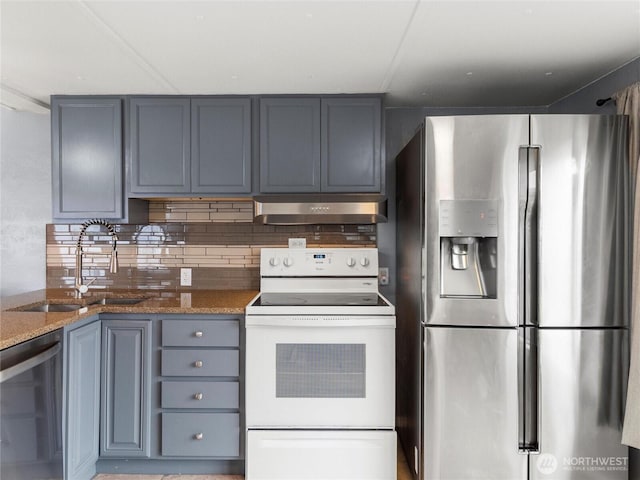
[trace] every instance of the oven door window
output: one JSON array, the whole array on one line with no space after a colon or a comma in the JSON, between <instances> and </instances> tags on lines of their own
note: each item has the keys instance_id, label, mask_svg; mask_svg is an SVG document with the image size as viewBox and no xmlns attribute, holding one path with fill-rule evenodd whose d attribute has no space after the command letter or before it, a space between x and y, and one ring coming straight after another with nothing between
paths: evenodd
<instances>
[{"instance_id":1,"label":"oven door window","mask_svg":"<svg viewBox=\"0 0 640 480\"><path fill-rule=\"evenodd\" d=\"M376 325L377 318L360 317L356 319L327 317L308 319L275 316L255 319L248 316L246 334L245 397L247 427L254 428L391 428L395 425L395 331L392 325Z\"/></svg>"},{"instance_id":2,"label":"oven door window","mask_svg":"<svg viewBox=\"0 0 640 480\"><path fill-rule=\"evenodd\" d=\"M365 398L366 392L366 344L319 344L297 343L278 343L276 347L276 398Z\"/></svg>"}]
</instances>

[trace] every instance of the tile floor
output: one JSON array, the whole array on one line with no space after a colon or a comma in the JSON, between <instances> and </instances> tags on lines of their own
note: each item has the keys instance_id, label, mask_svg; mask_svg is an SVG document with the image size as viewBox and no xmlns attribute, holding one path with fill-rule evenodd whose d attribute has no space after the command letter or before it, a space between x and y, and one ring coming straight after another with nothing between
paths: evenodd
<instances>
[{"instance_id":1,"label":"tile floor","mask_svg":"<svg viewBox=\"0 0 640 480\"><path fill-rule=\"evenodd\" d=\"M116 474L99 474L92 480L244 480L244 477L240 475L138 475ZM411 480L412 478L407 464L400 449L398 452L398 469L397 480Z\"/></svg>"}]
</instances>

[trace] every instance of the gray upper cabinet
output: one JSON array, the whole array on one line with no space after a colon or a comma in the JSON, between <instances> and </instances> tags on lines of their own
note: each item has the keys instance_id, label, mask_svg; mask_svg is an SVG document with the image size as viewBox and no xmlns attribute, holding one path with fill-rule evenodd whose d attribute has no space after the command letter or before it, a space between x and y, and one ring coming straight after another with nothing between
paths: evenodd
<instances>
[{"instance_id":1,"label":"gray upper cabinet","mask_svg":"<svg viewBox=\"0 0 640 480\"><path fill-rule=\"evenodd\" d=\"M249 98L224 98L188 97L176 98L154 97L132 97L129 104L130 180L130 195L135 196L166 196L195 193L200 194L251 193L251 102Z\"/></svg>"},{"instance_id":2,"label":"gray upper cabinet","mask_svg":"<svg viewBox=\"0 0 640 480\"><path fill-rule=\"evenodd\" d=\"M320 98L263 98L260 102L260 192L316 192L320 190Z\"/></svg>"},{"instance_id":3,"label":"gray upper cabinet","mask_svg":"<svg viewBox=\"0 0 640 480\"><path fill-rule=\"evenodd\" d=\"M101 457L116 457L125 458L150 456L151 349L151 320L103 320L102 363L103 386L101 410L101 442L100 453Z\"/></svg>"},{"instance_id":4,"label":"gray upper cabinet","mask_svg":"<svg viewBox=\"0 0 640 480\"><path fill-rule=\"evenodd\" d=\"M130 194L145 194L186 193L190 191L190 98L132 97L129 104L130 180Z\"/></svg>"},{"instance_id":5,"label":"gray upper cabinet","mask_svg":"<svg viewBox=\"0 0 640 480\"><path fill-rule=\"evenodd\" d=\"M322 100L321 153L321 190L325 192L380 192L381 185L381 100L377 98L347 98L328 98Z\"/></svg>"},{"instance_id":6,"label":"gray upper cabinet","mask_svg":"<svg viewBox=\"0 0 640 480\"><path fill-rule=\"evenodd\" d=\"M191 105L191 163L191 191L199 193L251 193L251 102L249 98L193 98Z\"/></svg>"},{"instance_id":7,"label":"gray upper cabinet","mask_svg":"<svg viewBox=\"0 0 640 480\"><path fill-rule=\"evenodd\" d=\"M313 98L303 97L261 99L260 108L260 191L264 193L312 192L380 192L382 188L381 133L382 127L381 116L382 106L380 97L344 97Z\"/></svg>"},{"instance_id":8,"label":"gray upper cabinet","mask_svg":"<svg viewBox=\"0 0 640 480\"><path fill-rule=\"evenodd\" d=\"M124 218L123 203L123 182L122 99L114 97L63 97L52 97L51 111L52 121L52 177L53 219L78 219L94 217L113 219Z\"/></svg>"}]
</instances>

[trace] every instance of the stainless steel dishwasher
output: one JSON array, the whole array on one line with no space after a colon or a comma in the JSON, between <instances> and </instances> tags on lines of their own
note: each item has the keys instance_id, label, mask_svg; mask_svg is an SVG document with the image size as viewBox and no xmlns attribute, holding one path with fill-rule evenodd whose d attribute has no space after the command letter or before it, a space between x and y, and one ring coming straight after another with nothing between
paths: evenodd
<instances>
[{"instance_id":1,"label":"stainless steel dishwasher","mask_svg":"<svg viewBox=\"0 0 640 480\"><path fill-rule=\"evenodd\" d=\"M0 478L14 480L63 479L62 432L62 356L63 335L61 329L0 351Z\"/></svg>"}]
</instances>

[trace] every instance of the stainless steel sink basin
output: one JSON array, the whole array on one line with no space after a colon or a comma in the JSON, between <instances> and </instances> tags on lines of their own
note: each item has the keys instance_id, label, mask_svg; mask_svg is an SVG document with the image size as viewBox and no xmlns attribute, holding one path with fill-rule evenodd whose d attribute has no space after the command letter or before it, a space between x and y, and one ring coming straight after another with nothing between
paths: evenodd
<instances>
[{"instance_id":1,"label":"stainless steel sink basin","mask_svg":"<svg viewBox=\"0 0 640 480\"><path fill-rule=\"evenodd\" d=\"M20 308L15 310L26 312L69 312L78 310L86 306L85 305L75 304L56 304L47 303L24 308Z\"/></svg>"},{"instance_id":2,"label":"stainless steel sink basin","mask_svg":"<svg viewBox=\"0 0 640 480\"><path fill-rule=\"evenodd\" d=\"M91 303L91 305L134 305L143 301L147 299L143 298L103 298L99 300Z\"/></svg>"}]
</instances>

